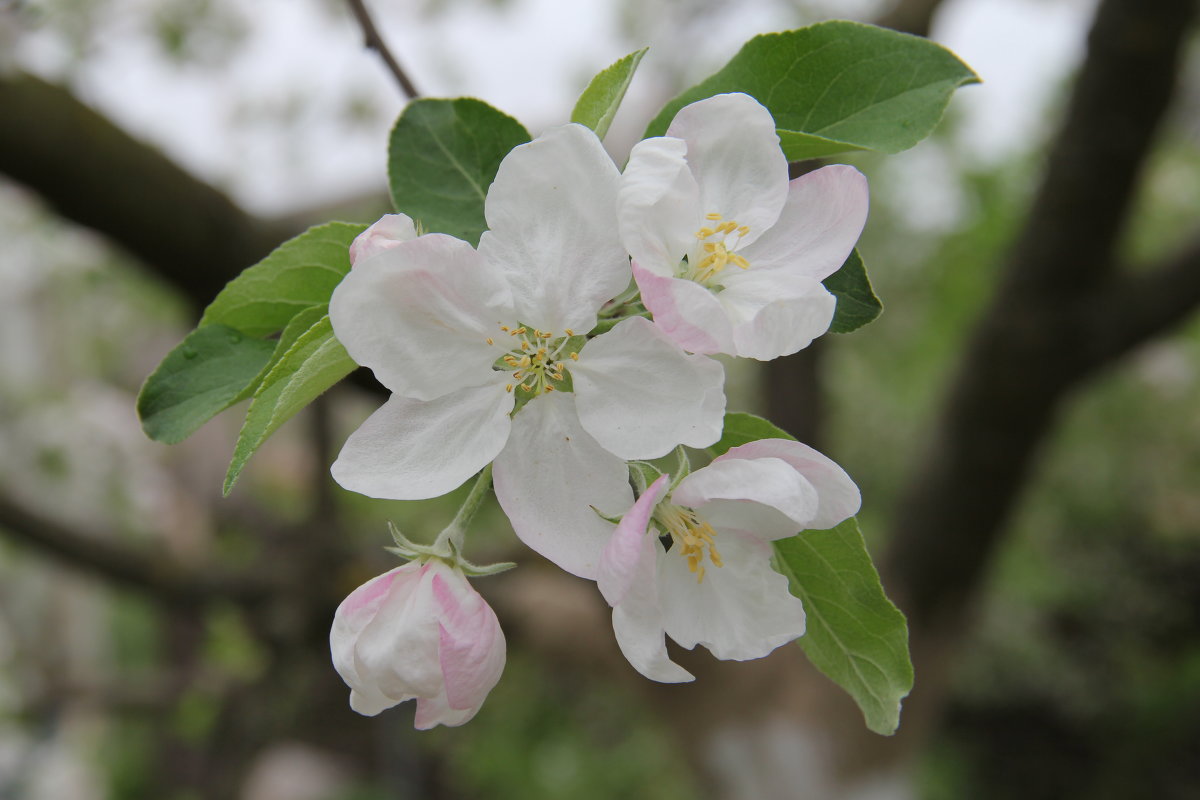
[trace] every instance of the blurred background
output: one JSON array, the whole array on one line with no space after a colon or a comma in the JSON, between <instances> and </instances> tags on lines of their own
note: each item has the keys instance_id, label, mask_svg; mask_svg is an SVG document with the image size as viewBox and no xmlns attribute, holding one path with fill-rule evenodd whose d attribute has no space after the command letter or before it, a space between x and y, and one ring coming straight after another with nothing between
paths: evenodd
<instances>
[{"instance_id":1,"label":"blurred background","mask_svg":"<svg viewBox=\"0 0 1200 800\"><path fill-rule=\"evenodd\" d=\"M332 219L371 222L385 211L386 133L405 102L341 0L0 0L0 799L379 800L386 798L786 798L894 800L1200 798L1200 490L1200 63L1192 0L576 0L374 0L377 26L424 95L480 97L538 131L564 121L589 76L631 50L651 46L606 143L619 163L662 103L721 66L749 36L840 16L929 36L956 51L985 81L959 92L934 137L900 156L853 156L872 184L872 213L860 248L886 312L875 324L770 365L730 364L730 409L761 412L839 461L863 488L862 525L889 593L909 616L917 681L895 738L869 734L849 698L810 668L794 645L744 665L678 653L698 681L665 687L642 680L619 656L600 594L522 549L493 505L467 540L472 561L518 560L520 569L475 583L497 610L509 641L509 666L477 718L463 728L413 732L411 703L370 720L353 715L327 652L333 608L354 586L391 567L385 519L415 538L431 538L452 518L457 497L417 503L375 502L336 488L327 470L342 441L381 401L368 380L340 385L277 433L252 461L229 499L219 489L241 418L235 408L173 448L147 440L133 410L139 385L225 281L305 226Z\"/></svg>"}]
</instances>

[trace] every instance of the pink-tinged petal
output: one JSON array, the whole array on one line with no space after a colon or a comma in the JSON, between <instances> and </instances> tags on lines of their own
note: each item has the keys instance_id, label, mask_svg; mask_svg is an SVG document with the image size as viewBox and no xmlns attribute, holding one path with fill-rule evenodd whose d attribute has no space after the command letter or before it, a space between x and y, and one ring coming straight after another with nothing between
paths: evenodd
<instances>
[{"instance_id":1,"label":"pink-tinged petal","mask_svg":"<svg viewBox=\"0 0 1200 800\"><path fill-rule=\"evenodd\" d=\"M726 280L726 288L716 296L733 322L734 354L766 361L796 352L827 331L834 315L837 300L821 283L811 278L777 271L758 271L753 266L747 271L734 270Z\"/></svg>"},{"instance_id":2,"label":"pink-tinged petal","mask_svg":"<svg viewBox=\"0 0 1200 800\"><path fill-rule=\"evenodd\" d=\"M669 476L662 475L652 483L623 517L603 551L600 562L597 580L599 589L610 606L618 605L628 591L639 569L640 561L646 554L642 541L647 539L647 529L656 504L668 488Z\"/></svg>"},{"instance_id":3,"label":"pink-tinged petal","mask_svg":"<svg viewBox=\"0 0 1200 800\"><path fill-rule=\"evenodd\" d=\"M350 247L349 256L352 266L363 260L402 243L417 238L417 232L412 219L405 214L386 214L354 239Z\"/></svg>"},{"instance_id":4,"label":"pink-tinged petal","mask_svg":"<svg viewBox=\"0 0 1200 800\"><path fill-rule=\"evenodd\" d=\"M354 663L354 646L358 636L379 610L391 591L406 594L412 591L419 579L419 572L416 564L407 564L376 577L360 586L343 600L336 611L330 634L330 647L333 665L350 687L366 687L366 683L359 676ZM395 702L389 701L387 708Z\"/></svg>"},{"instance_id":5,"label":"pink-tinged petal","mask_svg":"<svg viewBox=\"0 0 1200 800\"><path fill-rule=\"evenodd\" d=\"M689 570L685 559L668 552L659 562L659 598L667 634L688 650L701 643L719 659L745 660L763 657L777 647L804 634L805 618L802 602L790 593L787 579L771 568L772 546L758 539L721 532L714 540L723 558L723 567L708 566L702 582Z\"/></svg>"},{"instance_id":6,"label":"pink-tinged petal","mask_svg":"<svg viewBox=\"0 0 1200 800\"><path fill-rule=\"evenodd\" d=\"M433 582L433 593L437 605L440 628L440 661L448 705L455 710L477 710L500 678L505 662L505 640L496 615L461 572L438 562Z\"/></svg>"},{"instance_id":7,"label":"pink-tinged petal","mask_svg":"<svg viewBox=\"0 0 1200 800\"><path fill-rule=\"evenodd\" d=\"M499 334L498 321L512 321L511 295L502 278L465 242L439 234L433 234L391 247L359 263L334 290L330 303L330 316L335 335L356 362L372 369L378 380L393 392L427 401L487 380L499 351L485 340Z\"/></svg>"},{"instance_id":8,"label":"pink-tinged petal","mask_svg":"<svg viewBox=\"0 0 1200 800\"><path fill-rule=\"evenodd\" d=\"M572 124L550 129L530 143L515 148L504 158L486 197L485 214L489 228L480 240L480 253L500 270L512 288L519 322L561 334L566 327L583 332L594 328L598 308L625 288L630 280L628 257L619 240L615 208L620 173L593 132L580 125Z\"/></svg>"},{"instance_id":9,"label":"pink-tinged petal","mask_svg":"<svg viewBox=\"0 0 1200 800\"><path fill-rule=\"evenodd\" d=\"M637 317L621 322L610 331L587 342L571 371L581 425L605 448L623 459L656 458L667 454L678 444L702 448L720 439L725 406L723 366L706 356L686 354L647 319Z\"/></svg>"},{"instance_id":10,"label":"pink-tinged petal","mask_svg":"<svg viewBox=\"0 0 1200 800\"><path fill-rule=\"evenodd\" d=\"M713 462L737 459L775 458L786 462L816 488L819 500L817 512L807 527L813 529L826 529L831 528L857 513L861 504L860 493L855 483L839 465L813 448L798 442L784 439L765 439L732 448Z\"/></svg>"},{"instance_id":11,"label":"pink-tinged petal","mask_svg":"<svg viewBox=\"0 0 1200 800\"><path fill-rule=\"evenodd\" d=\"M727 313L715 295L704 287L690 280L662 277L642 267L636 260L632 267L645 306L654 315L654 322L668 337L685 350L696 354L733 353L735 348L731 323Z\"/></svg>"},{"instance_id":12,"label":"pink-tinged petal","mask_svg":"<svg viewBox=\"0 0 1200 800\"><path fill-rule=\"evenodd\" d=\"M622 513L634 503L625 462L605 450L580 426L573 395L550 392L533 399L514 416L510 440L494 463L493 479L496 496L519 538L527 545L569 573L595 580L602 552L615 527L592 511L591 505L610 516Z\"/></svg>"},{"instance_id":13,"label":"pink-tinged petal","mask_svg":"<svg viewBox=\"0 0 1200 800\"><path fill-rule=\"evenodd\" d=\"M428 730L439 725L453 727L463 725L475 716L480 707L474 707L467 709L456 709L450 706L446 692L434 696L417 698L414 726L417 730Z\"/></svg>"},{"instance_id":14,"label":"pink-tinged petal","mask_svg":"<svg viewBox=\"0 0 1200 800\"><path fill-rule=\"evenodd\" d=\"M442 691L443 681L438 652L440 639L432 588L433 575L427 563L418 566L419 579L409 591L390 591L371 620L360 632L355 642L353 652L355 669L363 682L376 687L381 694L399 701L411 696L433 696Z\"/></svg>"},{"instance_id":15,"label":"pink-tinged petal","mask_svg":"<svg viewBox=\"0 0 1200 800\"><path fill-rule=\"evenodd\" d=\"M633 580L621 603L614 607L612 616L615 638L624 656L637 671L649 679L666 683L688 682L694 679L692 675L669 658L666 647L663 617L660 609L656 576L658 562L666 556L662 545L656 537L644 536L639 543L643 552L638 561L638 568Z\"/></svg>"},{"instance_id":16,"label":"pink-tinged petal","mask_svg":"<svg viewBox=\"0 0 1200 800\"><path fill-rule=\"evenodd\" d=\"M688 105L679 111L667 131L667 136L684 139L687 143L687 160L701 191L701 203L704 213L720 213L725 220L733 220L751 230L741 241L747 246L776 223L788 195L787 162L780 147L775 124L770 112L750 96L739 93L714 96Z\"/></svg>"},{"instance_id":17,"label":"pink-tinged petal","mask_svg":"<svg viewBox=\"0 0 1200 800\"><path fill-rule=\"evenodd\" d=\"M494 373L495 377L487 384L462 390L434 400L423 402L394 395L348 438L331 470L334 479L344 488L372 497L403 500L437 497L454 489L492 460L506 444L511 424L509 416L514 404L513 394L505 391L506 375Z\"/></svg>"},{"instance_id":18,"label":"pink-tinged petal","mask_svg":"<svg viewBox=\"0 0 1200 800\"><path fill-rule=\"evenodd\" d=\"M719 529L730 528L754 535L765 541L789 537L809 527L818 510L818 494L816 489L786 461L774 458L749 459L735 458L716 460L684 478L672 493L672 503L697 509L710 524Z\"/></svg>"},{"instance_id":19,"label":"pink-tinged petal","mask_svg":"<svg viewBox=\"0 0 1200 800\"><path fill-rule=\"evenodd\" d=\"M695 244L695 233L701 228L705 213L700 206L699 189L686 161L686 143L679 139L660 137L641 141L634 147L622 176L618 200L618 217L622 241L635 262L640 262L644 268L659 276L668 277L674 274L682 259Z\"/></svg>"},{"instance_id":20,"label":"pink-tinged petal","mask_svg":"<svg viewBox=\"0 0 1200 800\"><path fill-rule=\"evenodd\" d=\"M822 280L840 268L858 240L866 221L869 201L866 177L854 168L846 165L830 165L798 177L791 182L786 204L775 225L752 244L748 244L740 252L755 269L777 269Z\"/></svg>"}]
</instances>

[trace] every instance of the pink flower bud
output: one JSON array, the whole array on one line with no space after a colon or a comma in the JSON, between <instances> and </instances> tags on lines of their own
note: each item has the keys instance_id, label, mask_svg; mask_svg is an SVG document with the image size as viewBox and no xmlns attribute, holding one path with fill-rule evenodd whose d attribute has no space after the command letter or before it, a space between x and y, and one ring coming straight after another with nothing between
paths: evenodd
<instances>
[{"instance_id":1,"label":"pink flower bud","mask_svg":"<svg viewBox=\"0 0 1200 800\"><path fill-rule=\"evenodd\" d=\"M352 266L364 259L418 237L413 220L405 214L388 214L381 218L356 237L350 247L350 260Z\"/></svg>"},{"instance_id":2,"label":"pink flower bud","mask_svg":"<svg viewBox=\"0 0 1200 800\"><path fill-rule=\"evenodd\" d=\"M350 704L354 710L369 717L406 700L416 699L415 728L426 729L442 724L452 727L466 723L476 714L500 676L505 662L505 640L496 616L460 570L436 559L423 562L410 562L365 583L348 596L337 609L329 639L334 666L351 689Z\"/></svg>"}]
</instances>

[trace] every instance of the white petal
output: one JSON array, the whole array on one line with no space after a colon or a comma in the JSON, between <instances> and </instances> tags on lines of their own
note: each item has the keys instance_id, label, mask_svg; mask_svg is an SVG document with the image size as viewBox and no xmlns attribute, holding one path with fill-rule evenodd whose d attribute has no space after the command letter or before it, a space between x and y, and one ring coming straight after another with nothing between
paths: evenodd
<instances>
[{"instance_id":1,"label":"white petal","mask_svg":"<svg viewBox=\"0 0 1200 800\"><path fill-rule=\"evenodd\" d=\"M708 357L684 353L648 320L639 317L620 322L612 330L589 341L579 353L579 361L570 368L581 424L600 444L623 459L655 458L668 454L677 444L705 448L721 436L725 406L723 366Z\"/></svg>"},{"instance_id":2,"label":"white petal","mask_svg":"<svg viewBox=\"0 0 1200 800\"><path fill-rule=\"evenodd\" d=\"M383 695L399 700L409 696L433 696L442 691L443 680L438 652L440 632L435 613L432 590L432 575L428 564L420 566L419 581L407 591L389 591L372 619L358 635L354 649L354 663L358 674L365 683L375 685Z\"/></svg>"},{"instance_id":3,"label":"white petal","mask_svg":"<svg viewBox=\"0 0 1200 800\"><path fill-rule=\"evenodd\" d=\"M595 580L602 551L615 527L592 511L591 505L610 516L622 513L634 503L625 462L600 447L580 425L572 395L552 392L533 399L514 416L510 441L495 461L493 477L496 497L522 542L569 573Z\"/></svg>"},{"instance_id":4,"label":"white petal","mask_svg":"<svg viewBox=\"0 0 1200 800\"><path fill-rule=\"evenodd\" d=\"M751 229L743 240L744 245L749 245L775 223L786 201L788 189L787 162L780 147L775 124L770 112L749 95L736 93L719 95L690 104L679 111L667 131L668 136L684 139L687 143L687 160L701 190L701 203L704 213L720 213L725 220L732 220Z\"/></svg>"},{"instance_id":5,"label":"white petal","mask_svg":"<svg viewBox=\"0 0 1200 800\"><path fill-rule=\"evenodd\" d=\"M798 177L791 182L786 203L776 224L754 243L746 245L740 252L755 269L779 269L821 280L839 269L852 250L865 224L868 208L868 190L866 178L855 168L845 165L830 165Z\"/></svg>"},{"instance_id":6,"label":"white petal","mask_svg":"<svg viewBox=\"0 0 1200 800\"><path fill-rule=\"evenodd\" d=\"M690 280L659 276L641 266L636 260L632 265L645 307L653 313L655 325L673 341L685 350L698 354L735 353L732 326L728 313L714 294L704 287Z\"/></svg>"},{"instance_id":7,"label":"white petal","mask_svg":"<svg viewBox=\"0 0 1200 800\"><path fill-rule=\"evenodd\" d=\"M477 711L499 679L506 661L505 640L496 615L490 607L470 585L462 572L439 562L430 562L436 571L433 581L433 594L437 605L440 628L439 654L448 705L453 709Z\"/></svg>"},{"instance_id":8,"label":"white petal","mask_svg":"<svg viewBox=\"0 0 1200 800\"><path fill-rule=\"evenodd\" d=\"M506 375L495 373L491 383L459 391L431 401L423 402L394 395L349 437L331 470L334 479L346 489L372 497L405 500L436 497L453 490L495 458L507 441L511 424L509 416L514 402L512 394L505 391Z\"/></svg>"},{"instance_id":9,"label":"white petal","mask_svg":"<svg viewBox=\"0 0 1200 800\"><path fill-rule=\"evenodd\" d=\"M668 488L669 476L661 475L643 493L628 512L624 514L603 551L599 567L597 581L599 589L607 602L614 607L620 603L638 573L641 560L648 555L642 544L647 537L647 531L651 517L659 500ZM648 557L654 557L651 550Z\"/></svg>"},{"instance_id":10,"label":"white petal","mask_svg":"<svg viewBox=\"0 0 1200 800\"><path fill-rule=\"evenodd\" d=\"M719 534L715 539L724 563L722 567L708 566L703 582L698 582L694 573L690 572L685 559L667 551L659 566L659 600L663 611L666 633L688 650L701 643L719 659L747 660L764 656L777 647L802 635L805 629L804 612L801 602L789 592L787 579L771 568L772 546L760 540L731 534Z\"/></svg>"},{"instance_id":11,"label":"white petal","mask_svg":"<svg viewBox=\"0 0 1200 800\"><path fill-rule=\"evenodd\" d=\"M391 592L407 595L413 591L419 579L419 564L406 564L374 578L359 587L346 597L336 610L330 634L330 649L334 667L352 689L368 696L374 702L386 701L385 709L396 702L383 697L374 686L359 675L355 665L354 648L359 635L374 617Z\"/></svg>"},{"instance_id":12,"label":"white petal","mask_svg":"<svg viewBox=\"0 0 1200 800\"><path fill-rule=\"evenodd\" d=\"M785 439L768 439L756 441L731 449L713 462L735 459L777 458L788 463L816 488L819 500L817 513L808 526L813 529L829 529L857 513L861 504L860 493L855 483L841 467L826 456L805 444Z\"/></svg>"},{"instance_id":13,"label":"white petal","mask_svg":"<svg viewBox=\"0 0 1200 800\"><path fill-rule=\"evenodd\" d=\"M414 727L419 730L427 730L440 725L451 727L459 726L466 723L475 716L479 709L478 707L460 710L450 706L446 693L444 691L434 696L417 698Z\"/></svg>"},{"instance_id":14,"label":"white petal","mask_svg":"<svg viewBox=\"0 0 1200 800\"><path fill-rule=\"evenodd\" d=\"M663 618L659 605L656 574L658 561L666 555L659 540L651 535L641 538L642 557L638 561L638 569L629 589L613 611L614 634L622 653L637 671L651 680L668 683L688 682L694 679L692 675L669 658L665 642Z\"/></svg>"},{"instance_id":15,"label":"white petal","mask_svg":"<svg viewBox=\"0 0 1200 800\"><path fill-rule=\"evenodd\" d=\"M666 277L674 275L679 263L695 243L695 232L701 227L704 214L700 205L699 189L685 159L687 144L678 138L660 137L641 141L633 148L622 176L618 200L618 215L622 241L635 262L658 275Z\"/></svg>"},{"instance_id":16,"label":"white petal","mask_svg":"<svg viewBox=\"0 0 1200 800\"><path fill-rule=\"evenodd\" d=\"M355 238L350 247L349 256L352 266L363 260L402 243L417 238L417 232L412 219L405 214L386 214Z\"/></svg>"},{"instance_id":17,"label":"white petal","mask_svg":"<svg viewBox=\"0 0 1200 800\"><path fill-rule=\"evenodd\" d=\"M426 401L486 380L500 351L485 340L499 334L498 321L513 321L509 292L503 281L467 243L441 234L431 234L384 250L356 265L336 288L330 302L330 315L335 335L356 362L372 369L379 381L394 392Z\"/></svg>"},{"instance_id":18,"label":"white petal","mask_svg":"<svg viewBox=\"0 0 1200 800\"><path fill-rule=\"evenodd\" d=\"M733 458L714 460L711 464L686 476L672 493L672 503L697 509L710 524L719 528L731 528L751 534L765 540L787 538L809 527L818 510L818 493L811 483L786 462L776 458Z\"/></svg>"},{"instance_id":19,"label":"white petal","mask_svg":"<svg viewBox=\"0 0 1200 800\"><path fill-rule=\"evenodd\" d=\"M819 282L812 278L775 271L755 269L753 264L750 269L730 276L726 288L716 296L733 322L734 353L742 357L768 360L798 352L829 329L836 307L836 298Z\"/></svg>"},{"instance_id":20,"label":"white petal","mask_svg":"<svg viewBox=\"0 0 1200 800\"><path fill-rule=\"evenodd\" d=\"M480 252L503 272L512 288L519 322L560 334L566 327L584 332L594 327L598 308L625 288L630 279L627 254L620 242L616 219L616 197L620 173L592 131L574 123L549 130L530 143L515 148L504 159L486 197L485 213L489 228L480 240Z\"/></svg>"}]
</instances>

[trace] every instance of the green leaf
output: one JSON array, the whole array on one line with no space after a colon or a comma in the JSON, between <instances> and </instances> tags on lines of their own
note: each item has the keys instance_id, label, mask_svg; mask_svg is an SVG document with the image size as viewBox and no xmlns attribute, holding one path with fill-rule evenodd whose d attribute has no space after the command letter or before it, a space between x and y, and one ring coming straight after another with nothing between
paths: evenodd
<instances>
[{"instance_id":1,"label":"green leaf","mask_svg":"<svg viewBox=\"0 0 1200 800\"><path fill-rule=\"evenodd\" d=\"M312 306L327 304L334 289L350 269L348 246L366 225L332 222L312 228L284 243L257 264L247 269L225 287L206 309L199 325L224 324L252 337L262 337L282 330L297 313Z\"/></svg>"},{"instance_id":2,"label":"green leaf","mask_svg":"<svg viewBox=\"0 0 1200 800\"><path fill-rule=\"evenodd\" d=\"M724 454L729 449L762 439L779 438L795 441L795 438L766 419L755 415L742 412L730 412L724 416L722 438L708 449L716 456Z\"/></svg>"},{"instance_id":3,"label":"green leaf","mask_svg":"<svg viewBox=\"0 0 1200 800\"><path fill-rule=\"evenodd\" d=\"M839 269L823 281L824 287L838 298L833 320L829 330L835 333L848 333L861 327L872 321L882 313L883 307L882 303L874 293L860 255L856 248Z\"/></svg>"},{"instance_id":4,"label":"green leaf","mask_svg":"<svg viewBox=\"0 0 1200 800\"><path fill-rule=\"evenodd\" d=\"M582 124L592 129L600 139L604 138L632 80L634 74L648 47L625 56L599 73L593 78L579 98L571 115L571 122Z\"/></svg>"},{"instance_id":5,"label":"green leaf","mask_svg":"<svg viewBox=\"0 0 1200 800\"><path fill-rule=\"evenodd\" d=\"M772 111L787 159L794 161L865 149L893 153L908 149L926 137L940 120L955 88L980 81L976 75L951 52L928 40L882 28L846 21L830 21L791 31L758 36L748 41L724 68L671 101L647 127L646 137L662 135L679 109L695 101L721 93L746 92Z\"/></svg>"},{"instance_id":6,"label":"green leaf","mask_svg":"<svg viewBox=\"0 0 1200 800\"><path fill-rule=\"evenodd\" d=\"M389 186L395 208L417 220L422 231L447 233L476 245L485 227L484 199L502 160L513 148L530 140L529 134L519 122L476 98L455 99L424 99L411 102L400 115L390 135L388 161Z\"/></svg>"},{"instance_id":7,"label":"green leaf","mask_svg":"<svg viewBox=\"0 0 1200 800\"><path fill-rule=\"evenodd\" d=\"M258 375L271 356L276 343L249 337L226 325L214 324L196 329L168 354L142 387L137 400L137 410L145 433L152 439L170 444L182 441L205 422L252 391Z\"/></svg>"},{"instance_id":8,"label":"green leaf","mask_svg":"<svg viewBox=\"0 0 1200 800\"><path fill-rule=\"evenodd\" d=\"M225 479L223 491L228 494L250 457L276 429L314 399L358 367L334 336L329 318L326 314L295 340L263 380L255 394L237 441L234 454Z\"/></svg>"},{"instance_id":9,"label":"green leaf","mask_svg":"<svg viewBox=\"0 0 1200 800\"><path fill-rule=\"evenodd\" d=\"M798 640L812 664L852 696L863 713L868 729L885 736L894 733L899 724L901 701L911 690L914 677L908 650L908 634L905 616L887 599L856 522L852 517L831 530L809 531L775 543L778 568L789 580L792 593L802 600L807 616L807 632Z\"/></svg>"}]
</instances>

